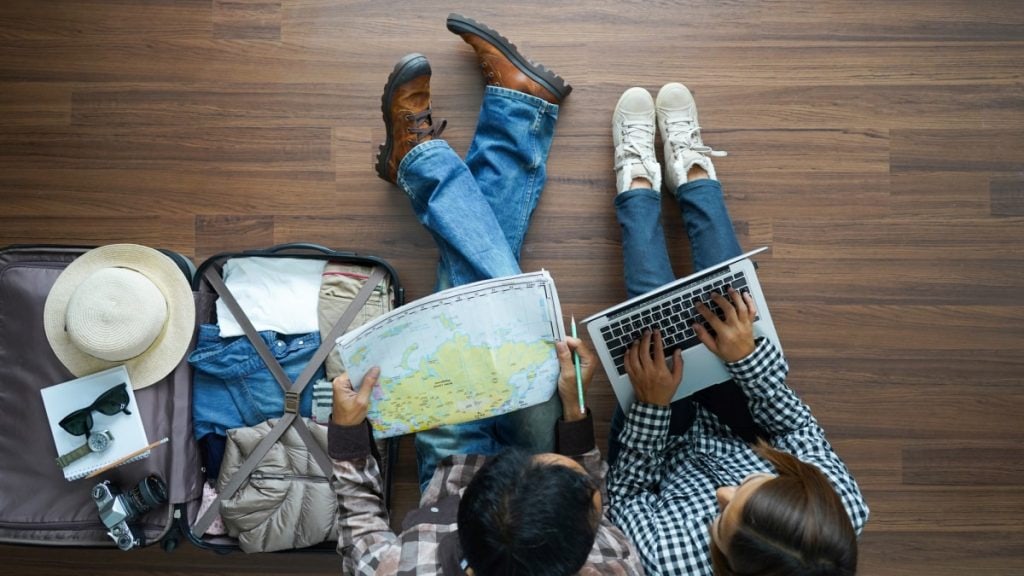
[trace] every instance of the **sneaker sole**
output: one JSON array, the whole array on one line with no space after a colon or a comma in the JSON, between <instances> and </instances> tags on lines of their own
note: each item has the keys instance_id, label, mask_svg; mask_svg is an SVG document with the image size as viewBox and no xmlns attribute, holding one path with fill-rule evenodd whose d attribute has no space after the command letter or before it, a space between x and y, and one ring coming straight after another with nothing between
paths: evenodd
<instances>
[{"instance_id":1,"label":"sneaker sole","mask_svg":"<svg viewBox=\"0 0 1024 576\"><path fill-rule=\"evenodd\" d=\"M470 33L482 38L494 46L518 68L525 74L557 97L561 103L572 91L572 87L564 79L541 64L536 63L524 57L518 50L514 44L495 30L484 24L459 14L451 13L447 19L447 29L456 34Z\"/></svg>"},{"instance_id":2,"label":"sneaker sole","mask_svg":"<svg viewBox=\"0 0 1024 576\"><path fill-rule=\"evenodd\" d=\"M393 181L388 176L388 159L393 148L392 136L393 130L393 125L390 115L391 102L396 88L407 81L425 74L430 76L432 72L428 60L422 53L410 53L399 60L395 65L385 85L381 101L381 109L385 124L387 136L384 143L379 146L376 165L376 169L379 177L389 182Z\"/></svg>"}]
</instances>

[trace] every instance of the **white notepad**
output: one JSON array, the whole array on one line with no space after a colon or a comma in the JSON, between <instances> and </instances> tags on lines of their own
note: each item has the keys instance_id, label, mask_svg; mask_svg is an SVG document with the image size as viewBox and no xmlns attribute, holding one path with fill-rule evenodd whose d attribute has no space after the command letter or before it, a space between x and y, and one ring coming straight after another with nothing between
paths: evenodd
<instances>
[{"instance_id":1,"label":"white notepad","mask_svg":"<svg viewBox=\"0 0 1024 576\"><path fill-rule=\"evenodd\" d=\"M131 414L118 413L113 415L107 415L97 411L92 412L93 423L92 434L107 430L113 436L113 440L103 452L89 454L73 462L63 469L64 477L70 481L79 479L132 453L144 448L149 444L126 368L122 365L104 371L42 389L41 393L56 448L54 459L86 444L86 435L74 436L60 427L59 422L72 412L89 406L103 393L125 382L129 399L127 409ZM135 461L148 457L151 452L147 451L121 464ZM59 468L55 461L54 468Z\"/></svg>"}]
</instances>

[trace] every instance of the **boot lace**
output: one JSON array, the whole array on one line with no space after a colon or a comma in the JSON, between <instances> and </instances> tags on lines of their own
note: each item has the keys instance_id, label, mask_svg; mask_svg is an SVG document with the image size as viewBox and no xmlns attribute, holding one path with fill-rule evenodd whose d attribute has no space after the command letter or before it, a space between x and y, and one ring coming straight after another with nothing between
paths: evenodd
<instances>
[{"instance_id":1,"label":"boot lace","mask_svg":"<svg viewBox=\"0 0 1024 576\"><path fill-rule=\"evenodd\" d=\"M431 115L431 108L427 109L417 113L406 116L406 120L412 124L406 130L415 135L417 144L427 137L439 138L443 132L447 125L447 120L443 119L437 124L433 123Z\"/></svg>"}]
</instances>

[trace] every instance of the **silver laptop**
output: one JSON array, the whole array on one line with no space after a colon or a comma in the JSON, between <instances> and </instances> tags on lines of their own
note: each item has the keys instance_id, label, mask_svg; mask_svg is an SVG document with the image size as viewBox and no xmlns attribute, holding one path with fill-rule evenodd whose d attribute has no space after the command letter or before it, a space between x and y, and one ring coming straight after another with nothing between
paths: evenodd
<instances>
[{"instance_id":1,"label":"silver laptop","mask_svg":"<svg viewBox=\"0 0 1024 576\"><path fill-rule=\"evenodd\" d=\"M718 308L710 298L712 292L725 293L726 285L751 294L757 307L757 317L754 324L754 337L767 337L781 350L781 346L760 286L751 257L765 251L768 247L762 247L665 285L652 291L619 304L587 318L583 321L623 410L627 412L634 399L633 389L624 367L625 350L647 329L660 328L667 358L677 349L683 349L684 377L673 399L678 400L704 388L731 378L723 363L699 341L692 327L694 321L708 325L694 308L693 301L698 298L716 312Z\"/></svg>"}]
</instances>

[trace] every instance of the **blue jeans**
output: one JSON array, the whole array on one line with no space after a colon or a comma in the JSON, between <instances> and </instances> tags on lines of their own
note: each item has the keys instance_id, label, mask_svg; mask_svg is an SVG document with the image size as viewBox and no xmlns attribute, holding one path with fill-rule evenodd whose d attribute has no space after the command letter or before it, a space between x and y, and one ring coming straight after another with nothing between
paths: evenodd
<instances>
[{"instance_id":1,"label":"blue jeans","mask_svg":"<svg viewBox=\"0 0 1024 576\"><path fill-rule=\"evenodd\" d=\"M635 189L618 194L614 201L621 230L625 280L628 296L633 297L650 291L676 279L670 263L662 225L660 194L650 189ZM698 271L742 254L725 204L721 185L717 180L701 179L679 185L675 193L682 214L691 248L693 271ZM731 380L702 390L690 397L679 400L672 405L672 418L669 434L684 435L696 414L695 401L712 410L735 430L753 425L742 392ZM614 464L619 448L618 437L625 423L625 414L617 404L610 427L608 461Z\"/></svg>"},{"instance_id":2,"label":"blue jeans","mask_svg":"<svg viewBox=\"0 0 1024 576\"><path fill-rule=\"evenodd\" d=\"M211 433L223 435L230 429L257 425L268 419L281 417L284 412L284 393L246 336L223 339L219 338L219 327L215 324L205 324L200 326L196 349L190 354L188 361L194 367L193 390L193 418L194 434L197 439ZM312 358L320 344L320 333L297 335L279 335L271 331L258 333L290 378L296 378ZM312 401L312 385L308 385L300 396L300 414L310 416ZM324 377L322 367L313 380Z\"/></svg>"},{"instance_id":3,"label":"blue jeans","mask_svg":"<svg viewBox=\"0 0 1024 576\"><path fill-rule=\"evenodd\" d=\"M408 196L417 218L433 236L439 250L437 290L490 278L520 274L518 259L526 232L546 179L546 165L559 107L527 94L489 85L485 92L474 138L464 162L444 140L433 140L417 146L406 155L398 168L398 184ZM551 452L554 447L554 427L562 412L557 393L548 402L502 416L416 433L416 444L419 482L422 490L428 484L440 459L453 454L494 454L511 445L535 452Z\"/></svg>"},{"instance_id":4,"label":"blue jeans","mask_svg":"<svg viewBox=\"0 0 1024 576\"><path fill-rule=\"evenodd\" d=\"M203 324L199 329L196 349L190 354L188 361L194 367L192 408L193 412L193 433L203 448L202 452L207 478L217 478L224 449L227 430L256 425L268 419L281 417L284 413L284 392L246 336L220 339L218 324ZM321 342L319 332L300 335L279 335L271 330L258 333L290 379L296 378L312 358ZM312 404L312 383L301 392L299 410L301 415L310 417ZM311 380L323 378L324 370L321 366Z\"/></svg>"}]
</instances>

